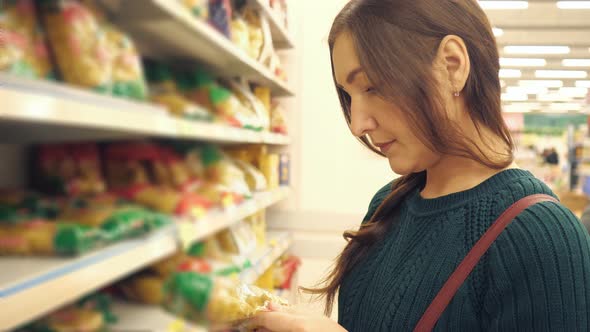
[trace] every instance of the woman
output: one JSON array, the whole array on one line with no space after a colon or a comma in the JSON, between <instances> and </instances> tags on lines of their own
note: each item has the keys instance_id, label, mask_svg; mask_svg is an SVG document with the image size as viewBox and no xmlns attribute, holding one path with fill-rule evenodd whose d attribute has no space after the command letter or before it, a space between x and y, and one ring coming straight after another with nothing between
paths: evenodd
<instances>
[{"instance_id":1,"label":"woman","mask_svg":"<svg viewBox=\"0 0 590 332\"><path fill-rule=\"evenodd\" d=\"M411 331L452 272L500 214L521 198L534 194L554 195L548 187L513 162L513 143L501 113L498 51L490 24L475 0L353 0L348 3L334 21L329 38L333 75L343 112L351 130L367 147L387 158L393 171L402 177L385 186L373 197L363 224L358 231L345 233L348 243L324 287L310 291L326 296L328 313L338 291L339 325L326 318L315 318L282 309L257 315L253 323L268 331ZM490 247L455 295L434 328L438 331L581 331L590 329L590 245L588 233L570 211L555 201L534 204L519 214Z\"/></svg>"}]
</instances>

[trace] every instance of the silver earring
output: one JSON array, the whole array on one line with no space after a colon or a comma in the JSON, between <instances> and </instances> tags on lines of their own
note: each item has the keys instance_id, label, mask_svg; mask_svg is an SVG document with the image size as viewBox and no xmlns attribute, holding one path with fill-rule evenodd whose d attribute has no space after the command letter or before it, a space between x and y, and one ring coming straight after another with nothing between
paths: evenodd
<instances>
[{"instance_id":1,"label":"silver earring","mask_svg":"<svg viewBox=\"0 0 590 332\"><path fill-rule=\"evenodd\" d=\"M461 96L460 95L460 93L461 92L458 91L454 92L454 96L457 97Z\"/></svg>"}]
</instances>

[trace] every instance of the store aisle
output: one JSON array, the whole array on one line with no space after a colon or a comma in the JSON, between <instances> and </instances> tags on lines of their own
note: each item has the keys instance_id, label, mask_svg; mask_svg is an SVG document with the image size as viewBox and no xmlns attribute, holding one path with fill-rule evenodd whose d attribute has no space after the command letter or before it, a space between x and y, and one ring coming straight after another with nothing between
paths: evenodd
<instances>
[{"instance_id":1,"label":"store aisle","mask_svg":"<svg viewBox=\"0 0 590 332\"><path fill-rule=\"evenodd\" d=\"M310 287L316 285L318 281L322 279L330 270L332 267L332 261L327 259L313 258L302 258L302 265L299 271L299 285L305 287ZM313 296L301 292L298 299L300 307L305 310L308 310L316 314L322 315L324 311L324 300L319 300ZM331 316L333 320L337 320L338 307L336 302Z\"/></svg>"}]
</instances>

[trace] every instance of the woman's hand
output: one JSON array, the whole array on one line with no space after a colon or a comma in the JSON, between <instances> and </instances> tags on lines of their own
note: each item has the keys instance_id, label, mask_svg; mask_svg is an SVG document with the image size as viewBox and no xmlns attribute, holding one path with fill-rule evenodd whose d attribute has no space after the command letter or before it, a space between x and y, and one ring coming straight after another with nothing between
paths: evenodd
<instances>
[{"instance_id":1,"label":"woman's hand","mask_svg":"<svg viewBox=\"0 0 590 332\"><path fill-rule=\"evenodd\" d=\"M328 317L308 314L290 307L271 305L271 310L266 312L259 313L249 322L248 326L256 327L258 332L346 332L346 330Z\"/></svg>"}]
</instances>

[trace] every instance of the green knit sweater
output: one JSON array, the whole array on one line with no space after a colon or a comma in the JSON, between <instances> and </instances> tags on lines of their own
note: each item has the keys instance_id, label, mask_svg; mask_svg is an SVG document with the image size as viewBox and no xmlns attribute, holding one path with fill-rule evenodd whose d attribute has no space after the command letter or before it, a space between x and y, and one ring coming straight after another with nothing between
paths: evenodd
<instances>
[{"instance_id":1,"label":"green knit sweater","mask_svg":"<svg viewBox=\"0 0 590 332\"><path fill-rule=\"evenodd\" d=\"M549 188L527 171L514 169L501 172L476 187L469 190L434 199L422 199L418 190L410 194L400 206L398 221L391 228L385 239L374 245L367 259L353 269L342 282L339 295L339 323L349 331L411 331L446 280L480 237L505 209L521 198L531 194L542 193L554 195ZM528 208L511 223L495 242L457 293L436 325L435 331L590 331L590 238L586 230L569 210L557 203L543 202ZM390 191L391 183L377 193L371 202L365 221L369 218Z\"/></svg>"}]
</instances>

